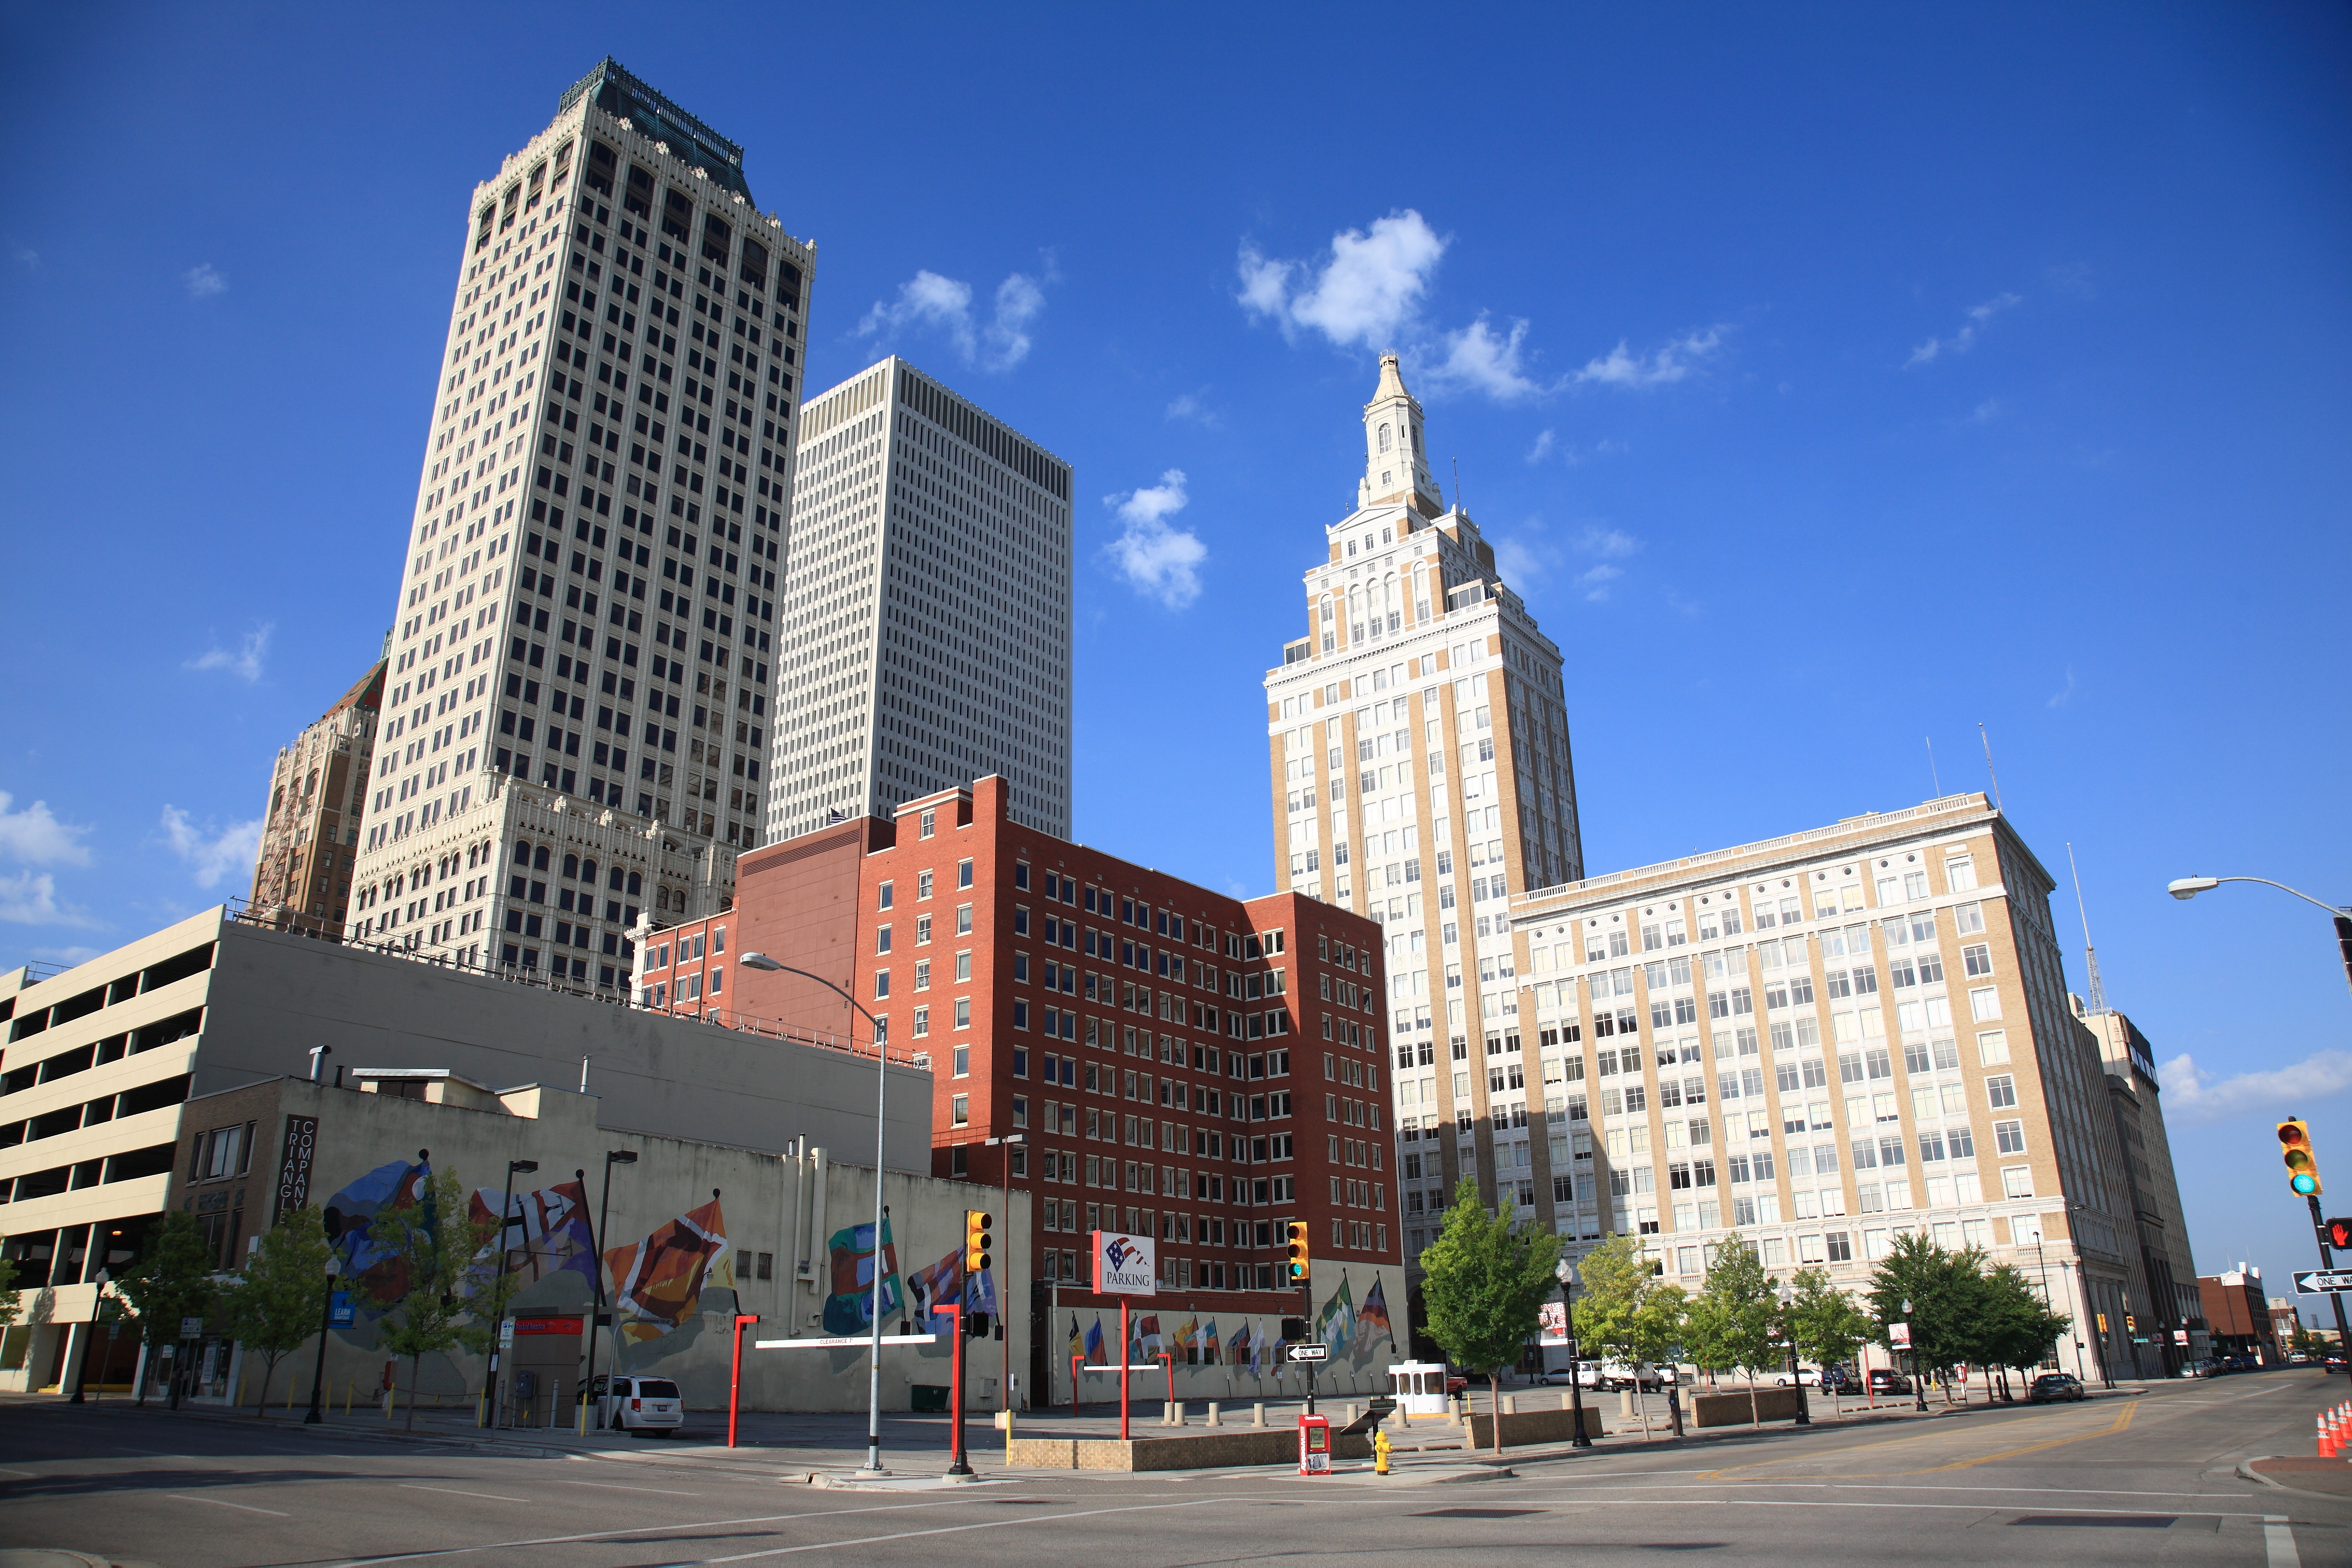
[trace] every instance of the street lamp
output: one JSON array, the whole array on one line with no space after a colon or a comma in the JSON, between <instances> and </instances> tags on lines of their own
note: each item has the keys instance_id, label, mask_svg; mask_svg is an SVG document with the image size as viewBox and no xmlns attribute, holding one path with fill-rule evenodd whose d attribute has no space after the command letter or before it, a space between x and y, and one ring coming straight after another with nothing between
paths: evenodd
<instances>
[{"instance_id":1,"label":"street lamp","mask_svg":"<svg viewBox=\"0 0 2352 1568\"><path fill-rule=\"evenodd\" d=\"M498 1274L499 1324L502 1338L506 1314L503 1289L507 1276L509 1252L507 1241L507 1231L511 1223L513 1178L515 1173L533 1173L540 1168L535 1161L516 1160L508 1162L505 1193L502 1204L499 1238L500 1262ZM491 1363L492 1375L494 1380L501 1369L499 1364L502 1359L498 1345L493 1343ZM493 1415L504 1402L493 1394Z\"/></svg>"},{"instance_id":2,"label":"street lamp","mask_svg":"<svg viewBox=\"0 0 2352 1568\"><path fill-rule=\"evenodd\" d=\"M1924 1390L1924 1382L1920 1374L1919 1354L1915 1333L1911 1349L1912 1371L1916 1409L1924 1413L1927 1408ZM1907 1327L1910 1322L1914 1310L1913 1301L1907 1297L1901 1302L1901 1310Z\"/></svg>"},{"instance_id":3,"label":"street lamp","mask_svg":"<svg viewBox=\"0 0 2352 1568\"><path fill-rule=\"evenodd\" d=\"M2275 888L2324 910L2331 916L2347 974L2347 984L2352 984L2352 913L2282 883L2266 879L2249 877L2191 877L2171 880L2167 890L2175 898L2185 901L2202 892L2211 890L2223 882L2252 882Z\"/></svg>"},{"instance_id":4,"label":"street lamp","mask_svg":"<svg viewBox=\"0 0 2352 1568\"><path fill-rule=\"evenodd\" d=\"M590 1324L589 1362L585 1386L593 1398L596 1342L593 1331L603 1314L604 1297L602 1292L604 1269L601 1238L605 1236L609 1211L610 1184L614 1164L635 1164L639 1160L636 1151L610 1151L606 1153L598 1221L591 1238L593 1258L592 1273L594 1289ZM614 1375L617 1375L617 1327L615 1323L614 1337ZM602 1415L600 1407L599 1421L601 1426Z\"/></svg>"},{"instance_id":5,"label":"street lamp","mask_svg":"<svg viewBox=\"0 0 2352 1568\"><path fill-rule=\"evenodd\" d=\"M1792 1316L1797 1293L1791 1285L1783 1282L1779 1292L1779 1300L1781 1310L1781 1332L1787 1343L1791 1381L1796 1389L1798 1408L1794 1425L1801 1426L1811 1426L1808 1400L1800 1363Z\"/></svg>"},{"instance_id":6,"label":"street lamp","mask_svg":"<svg viewBox=\"0 0 2352 1568\"><path fill-rule=\"evenodd\" d=\"M1559 1287L1563 1309L1563 1325L1570 1362L1572 1421L1571 1447L1589 1449L1593 1444L1586 1432L1580 1396L1580 1351L1573 1324L1572 1292L1577 1281L1577 1272L1573 1264L1564 1258L1556 1262L1554 1273Z\"/></svg>"},{"instance_id":7,"label":"street lamp","mask_svg":"<svg viewBox=\"0 0 2352 1568\"><path fill-rule=\"evenodd\" d=\"M1013 1147L1025 1146L1025 1134L1016 1132L986 1138L985 1145L1002 1146L1003 1187L1003 1196L999 1213L1005 1216L1009 1226L1009 1184ZM1001 1337L1002 1357L1000 1395L1003 1409L1010 1410L1009 1357L1010 1337L1003 1323L1006 1292L1001 1285L997 1290L998 1329ZM968 1311L971 1304L968 1298L964 1306Z\"/></svg>"},{"instance_id":8,"label":"street lamp","mask_svg":"<svg viewBox=\"0 0 2352 1568\"><path fill-rule=\"evenodd\" d=\"M93 1298L92 1315L83 1333L84 1342L77 1365L73 1391L68 1400L70 1404L84 1404L87 1366L91 1346L97 1342L96 1331L100 1321L100 1305L104 1301L107 1285L111 1278L109 1271L102 1267L93 1275L93 1281L98 1288Z\"/></svg>"},{"instance_id":9,"label":"street lamp","mask_svg":"<svg viewBox=\"0 0 2352 1568\"><path fill-rule=\"evenodd\" d=\"M320 1330L310 1402L302 1424L309 1425L321 1424L323 1419L321 1407L323 1368L329 1332L331 1326L334 1289L341 1268L340 1259L331 1250L325 1263Z\"/></svg>"},{"instance_id":10,"label":"street lamp","mask_svg":"<svg viewBox=\"0 0 2352 1568\"><path fill-rule=\"evenodd\" d=\"M758 971L794 974L815 983L835 993L866 1020L873 1034L877 1063L876 1179L869 1385L869 1454L863 1474L882 1474L879 1426L879 1355L882 1336L884 1266L883 1232L885 1220L884 1183L887 1055L883 1026L843 987L823 977L780 963L760 952L745 952L737 958L739 967Z\"/></svg>"}]
</instances>

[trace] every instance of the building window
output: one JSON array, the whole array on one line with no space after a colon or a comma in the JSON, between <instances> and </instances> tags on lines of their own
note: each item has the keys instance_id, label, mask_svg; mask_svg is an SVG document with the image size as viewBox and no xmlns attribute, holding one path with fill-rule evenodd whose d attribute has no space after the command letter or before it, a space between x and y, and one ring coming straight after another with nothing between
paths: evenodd
<instances>
[{"instance_id":1,"label":"building window","mask_svg":"<svg viewBox=\"0 0 2352 1568\"><path fill-rule=\"evenodd\" d=\"M973 929L972 919L972 907L970 903L958 906L956 912L956 934L962 935L971 934Z\"/></svg>"},{"instance_id":2,"label":"building window","mask_svg":"<svg viewBox=\"0 0 2352 1568\"><path fill-rule=\"evenodd\" d=\"M2022 1154L2026 1152L2021 1121L1999 1121L1994 1125L1997 1152L2006 1155Z\"/></svg>"},{"instance_id":3,"label":"building window","mask_svg":"<svg viewBox=\"0 0 2352 1568\"><path fill-rule=\"evenodd\" d=\"M892 926L887 923L878 926L876 931L876 954L887 954L891 951L892 940Z\"/></svg>"},{"instance_id":4,"label":"building window","mask_svg":"<svg viewBox=\"0 0 2352 1568\"><path fill-rule=\"evenodd\" d=\"M2033 1195L2030 1167L2024 1166L2002 1167L2003 1196L2010 1198L2030 1197Z\"/></svg>"},{"instance_id":5,"label":"building window","mask_svg":"<svg viewBox=\"0 0 2352 1568\"><path fill-rule=\"evenodd\" d=\"M936 810L926 810L919 815L919 837L926 839L934 837L936 829Z\"/></svg>"},{"instance_id":6,"label":"building window","mask_svg":"<svg viewBox=\"0 0 2352 1568\"><path fill-rule=\"evenodd\" d=\"M927 1006L918 1006L913 1011L912 1035L916 1037L927 1037L929 1031L929 1016L930 1009Z\"/></svg>"},{"instance_id":7,"label":"building window","mask_svg":"<svg viewBox=\"0 0 2352 1568\"><path fill-rule=\"evenodd\" d=\"M968 1028L971 1025L971 1002L969 998L957 998L954 1003L954 1026L959 1029Z\"/></svg>"},{"instance_id":8,"label":"building window","mask_svg":"<svg viewBox=\"0 0 2352 1568\"><path fill-rule=\"evenodd\" d=\"M970 982L972 974L972 955L971 952L966 951L955 954L955 976L959 983Z\"/></svg>"},{"instance_id":9,"label":"building window","mask_svg":"<svg viewBox=\"0 0 2352 1568\"><path fill-rule=\"evenodd\" d=\"M877 910L887 910L893 907L894 883L887 880L879 884L877 890Z\"/></svg>"},{"instance_id":10,"label":"building window","mask_svg":"<svg viewBox=\"0 0 2352 1568\"><path fill-rule=\"evenodd\" d=\"M1978 885L1972 855L1961 855L1948 858L1945 862L1948 891L1955 893L1975 889Z\"/></svg>"},{"instance_id":11,"label":"building window","mask_svg":"<svg viewBox=\"0 0 2352 1568\"><path fill-rule=\"evenodd\" d=\"M970 1047L968 1044L959 1043L952 1048L952 1076L960 1078L969 1076L970 1068L969 1063Z\"/></svg>"},{"instance_id":12,"label":"building window","mask_svg":"<svg viewBox=\"0 0 2352 1568\"><path fill-rule=\"evenodd\" d=\"M2013 1075L1999 1075L1986 1078L1985 1086L1990 1107L1996 1110L2015 1107L2017 1103Z\"/></svg>"},{"instance_id":13,"label":"building window","mask_svg":"<svg viewBox=\"0 0 2352 1568\"><path fill-rule=\"evenodd\" d=\"M959 862L957 886L959 889L969 889L973 886L973 861L968 858Z\"/></svg>"},{"instance_id":14,"label":"building window","mask_svg":"<svg viewBox=\"0 0 2352 1568\"><path fill-rule=\"evenodd\" d=\"M961 1127L969 1125L969 1095L959 1094L951 1098L951 1126Z\"/></svg>"},{"instance_id":15,"label":"building window","mask_svg":"<svg viewBox=\"0 0 2352 1568\"><path fill-rule=\"evenodd\" d=\"M2007 1063L2011 1058L2004 1030L1983 1031L1978 1035L1980 1060L1983 1065L1999 1065Z\"/></svg>"},{"instance_id":16,"label":"building window","mask_svg":"<svg viewBox=\"0 0 2352 1568\"><path fill-rule=\"evenodd\" d=\"M875 975L874 995L877 1000L887 999L890 994L890 977L888 970L879 970Z\"/></svg>"},{"instance_id":17,"label":"building window","mask_svg":"<svg viewBox=\"0 0 2352 1568\"><path fill-rule=\"evenodd\" d=\"M1994 987L1987 986L1972 989L1969 993L1972 1018L1976 1021L1989 1021L2000 1019L2001 1016L1998 989Z\"/></svg>"}]
</instances>

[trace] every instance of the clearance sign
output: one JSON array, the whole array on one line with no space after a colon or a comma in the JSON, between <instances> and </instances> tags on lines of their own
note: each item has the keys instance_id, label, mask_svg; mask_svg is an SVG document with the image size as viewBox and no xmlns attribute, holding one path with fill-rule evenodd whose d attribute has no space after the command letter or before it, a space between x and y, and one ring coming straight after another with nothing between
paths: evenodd
<instances>
[{"instance_id":1,"label":"clearance sign","mask_svg":"<svg viewBox=\"0 0 2352 1568\"><path fill-rule=\"evenodd\" d=\"M1092 1282L1096 1293L1149 1296L1156 1292L1156 1268L1152 1237L1097 1231L1091 1233Z\"/></svg>"}]
</instances>

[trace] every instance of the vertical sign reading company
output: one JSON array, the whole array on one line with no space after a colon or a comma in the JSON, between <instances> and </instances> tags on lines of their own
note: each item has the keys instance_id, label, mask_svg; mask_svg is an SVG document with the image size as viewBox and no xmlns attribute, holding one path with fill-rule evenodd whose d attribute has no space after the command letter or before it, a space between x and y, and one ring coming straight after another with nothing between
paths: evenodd
<instances>
[{"instance_id":1,"label":"vertical sign reading company","mask_svg":"<svg viewBox=\"0 0 2352 1568\"><path fill-rule=\"evenodd\" d=\"M1150 1237L1100 1231L1091 1232L1092 1281L1096 1293L1148 1296L1156 1293L1157 1279L1153 1241Z\"/></svg>"},{"instance_id":2,"label":"vertical sign reading company","mask_svg":"<svg viewBox=\"0 0 2352 1568\"><path fill-rule=\"evenodd\" d=\"M315 1152L318 1118L289 1115L286 1120L285 1142L273 1219L289 1210L301 1208L306 1203Z\"/></svg>"}]
</instances>

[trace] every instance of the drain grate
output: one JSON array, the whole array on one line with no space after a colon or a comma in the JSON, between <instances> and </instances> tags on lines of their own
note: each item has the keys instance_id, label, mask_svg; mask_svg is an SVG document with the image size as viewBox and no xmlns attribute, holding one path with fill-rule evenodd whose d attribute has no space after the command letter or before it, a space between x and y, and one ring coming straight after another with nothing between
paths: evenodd
<instances>
[{"instance_id":1,"label":"drain grate","mask_svg":"<svg viewBox=\"0 0 2352 1568\"><path fill-rule=\"evenodd\" d=\"M1542 1509L1522 1508L1488 1508L1459 1507L1415 1513L1407 1517L1434 1518L1491 1519L1515 1517L1543 1512Z\"/></svg>"},{"instance_id":2,"label":"drain grate","mask_svg":"<svg viewBox=\"0 0 2352 1568\"><path fill-rule=\"evenodd\" d=\"M2137 1515L2048 1515L2018 1517L2011 1521L2014 1526L2094 1527L2147 1529L2167 1529L2176 1523L2177 1516Z\"/></svg>"}]
</instances>

